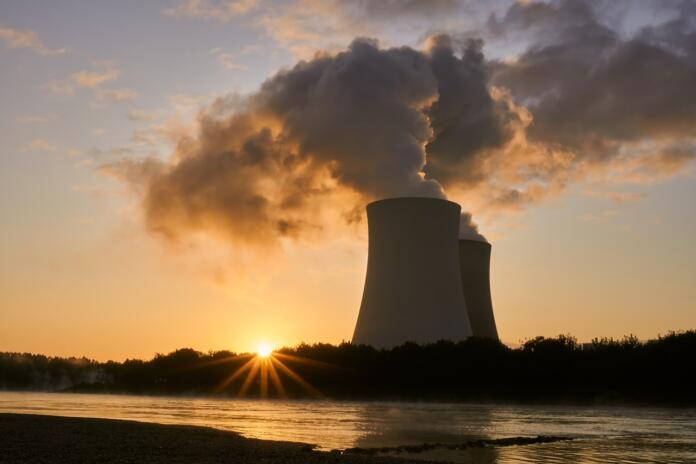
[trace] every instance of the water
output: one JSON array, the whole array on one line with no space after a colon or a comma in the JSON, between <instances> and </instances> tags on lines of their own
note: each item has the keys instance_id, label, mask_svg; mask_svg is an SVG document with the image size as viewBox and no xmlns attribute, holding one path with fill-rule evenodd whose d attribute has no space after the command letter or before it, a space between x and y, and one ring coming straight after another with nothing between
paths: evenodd
<instances>
[{"instance_id":1,"label":"water","mask_svg":"<svg viewBox=\"0 0 696 464\"><path fill-rule=\"evenodd\" d=\"M411 445L427 442L458 443L473 439L547 435L560 435L576 438L572 441L522 446L499 447L459 451L442 450L410 456L466 463L504 464L536 462L557 463L696 463L696 409L546 406L526 406L420 403L313 401L274 401L110 395L0 392L0 412L9 412L123 419L172 424L200 425L235 431L249 437L315 443L322 449Z\"/></svg>"}]
</instances>

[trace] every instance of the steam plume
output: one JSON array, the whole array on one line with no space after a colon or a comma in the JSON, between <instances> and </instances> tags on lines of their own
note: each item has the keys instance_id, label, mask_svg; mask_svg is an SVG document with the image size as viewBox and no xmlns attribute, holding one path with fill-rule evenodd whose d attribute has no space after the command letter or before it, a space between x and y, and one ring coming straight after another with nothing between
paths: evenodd
<instances>
[{"instance_id":1,"label":"steam plume","mask_svg":"<svg viewBox=\"0 0 696 464\"><path fill-rule=\"evenodd\" d=\"M187 233L212 232L235 241L266 244L320 229L326 208L338 209L348 220L355 220L356 206L375 199L399 196L447 197L445 192L475 202L489 211L520 207L561 192L569 181L610 173L631 181L676 174L696 158L693 117L696 112L696 8L692 2L670 2L675 14L665 21L622 35L600 19L598 8L605 3L558 0L549 2L516 2L502 15L490 17L485 33L490 39L524 37L530 46L512 60L485 60L482 40L464 40L452 35L431 36L424 51L406 47L383 49L374 40L356 39L347 49L334 55L317 55L267 79L257 92L243 99L221 98L199 115L197 135L182 138L170 159L123 160L104 168L130 181L141 192L148 228L174 240ZM461 228L463 237L482 239L468 213L464 213Z\"/></svg>"},{"instance_id":2,"label":"steam plume","mask_svg":"<svg viewBox=\"0 0 696 464\"><path fill-rule=\"evenodd\" d=\"M356 39L345 52L301 62L269 79L240 105L220 99L200 115L198 137L181 141L169 163L151 159L144 162L124 161L109 167L141 188L148 228L174 240L184 231L212 230L228 237L249 242L268 242L283 236L297 236L311 228L320 227L316 205L322 198L342 192L357 195L360 202L389 197L412 196L446 198L441 185L423 172L426 162L426 144L430 144L435 165L444 173L482 147L503 143L507 114L495 109L487 87L483 61L477 44L473 44L460 58L446 38L440 38L430 50L423 52L407 48L380 49L374 40ZM458 158L454 145L479 129L487 134L464 147ZM465 234L479 236L467 213L462 222ZM485 117L471 117L481 110Z\"/></svg>"}]
</instances>

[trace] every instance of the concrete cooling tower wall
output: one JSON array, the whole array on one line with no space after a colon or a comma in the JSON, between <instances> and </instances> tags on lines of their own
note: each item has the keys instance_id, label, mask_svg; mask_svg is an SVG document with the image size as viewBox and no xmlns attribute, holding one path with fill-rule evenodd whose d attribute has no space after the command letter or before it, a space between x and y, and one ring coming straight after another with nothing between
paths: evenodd
<instances>
[{"instance_id":1,"label":"concrete cooling tower wall","mask_svg":"<svg viewBox=\"0 0 696 464\"><path fill-rule=\"evenodd\" d=\"M473 336L498 339L498 335L492 307L490 284L490 268L491 246L488 242L473 240L467 240L461 239L459 245L460 269L463 289Z\"/></svg>"},{"instance_id":2,"label":"concrete cooling tower wall","mask_svg":"<svg viewBox=\"0 0 696 464\"><path fill-rule=\"evenodd\" d=\"M450 201L428 198L396 198L377 201L367 205L369 236L368 265L361 307L353 338L354 344L367 344L379 348L393 347L408 341L424 343L445 339L456 341L465 339L472 334L467 313L460 275L458 232L460 217L460 206Z\"/></svg>"}]
</instances>

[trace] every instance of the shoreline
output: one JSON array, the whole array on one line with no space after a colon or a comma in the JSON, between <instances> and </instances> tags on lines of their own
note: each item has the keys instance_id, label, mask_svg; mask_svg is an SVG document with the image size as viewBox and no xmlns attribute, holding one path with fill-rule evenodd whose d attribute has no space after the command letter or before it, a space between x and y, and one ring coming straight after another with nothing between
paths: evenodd
<instances>
[{"instance_id":1,"label":"shoreline","mask_svg":"<svg viewBox=\"0 0 696 464\"><path fill-rule=\"evenodd\" d=\"M99 462L104 463L162 463L171 464L208 463L253 464L262 462L266 464L296 463L319 464L327 463L392 464L423 463L423 460L369 455L343 454L337 451L317 451L312 444L246 438L237 433L202 426L170 425L124 420L7 413L0 413L0 464L67 463Z\"/></svg>"},{"instance_id":2,"label":"shoreline","mask_svg":"<svg viewBox=\"0 0 696 464\"><path fill-rule=\"evenodd\" d=\"M237 464L256 463L358 464L439 463L480 464L511 460L542 463L548 458L562 462L568 457L585 457L588 461L604 462L605 455L624 456L633 462L655 462L644 456L661 457L660 462L696 462L696 449L693 442L694 412L680 415L671 415L660 412L646 416L641 414L622 417L611 414L598 416L599 422L590 420L589 427L568 427L563 426L575 413L529 416L530 411L522 412L515 427L505 427L516 416L509 416L503 422L503 429L499 429L500 422L483 422L473 429L450 433L413 433L417 428L410 427L377 439L357 435L349 440L337 440L331 434L277 433L274 428L282 425L272 421L256 422L254 438L242 436L250 430L245 421L226 424L225 429L185 424L157 424L138 420L158 421L159 415L133 416L136 420L38 415L28 410L31 414L0 412L0 464L87 463L152 463L156 464L231 463ZM552 426L534 427L535 422L543 423L555 416ZM594 416L578 415L581 424ZM419 416L408 415L412 424ZM654 431L645 435L649 423ZM492 425L494 432L482 432ZM379 423L381 415L376 413L375 420ZM307 443L316 443L324 449ZM639 419L640 425L631 419Z\"/></svg>"},{"instance_id":3,"label":"shoreline","mask_svg":"<svg viewBox=\"0 0 696 464\"><path fill-rule=\"evenodd\" d=\"M0 389L0 393L22 393L76 395L104 395L142 397L245 401L269 401L312 402L321 401L354 403L417 403L496 406L547 407L613 408L685 409L696 409L696 400L692 401L642 401L600 397L581 400L570 398L563 399L557 398L542 400L533 400L501 398L497 399L489 397L468 399L441 397L359 397L325 397L321 398L303 397L279 398L240 397L222 394L213 394L194 392L187 393L183 392L175 393L143 391L102 390L104 391L71 389L56 390Z\"/></svg>"},{"instance_id":4,"label":"shoreline","mask_svg":"<svg viewBox=\"0 0 696 464\"><path fill-rule=\"evenodd\" d=\"M344 449L322 450L316 445L298 442L249 438L234 431L216 429L212 427L175 424L163 424L130 420L34 414L0 413L0 464L21 463L35 464L46 463L96 462L105 463L137 462L177 464L200 463L241 464L261 462L267 464L283 463L334 464L414 464L451 462L451 458L466 459L466 463L486 462L495 448L544 444L575 440L571 437L541 435L534 437L514 437L491 439L471 439L454 443L442 443L438 442L386 447L355 447Z\"/></svg>"}]
</instances>

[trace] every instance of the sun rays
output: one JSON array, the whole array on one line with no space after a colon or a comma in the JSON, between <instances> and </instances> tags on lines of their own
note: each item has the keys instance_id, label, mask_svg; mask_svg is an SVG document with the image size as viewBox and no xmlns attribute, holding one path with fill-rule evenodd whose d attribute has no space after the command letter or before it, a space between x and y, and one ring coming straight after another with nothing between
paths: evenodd
<instances>
[{"instance_id":1,"label":"sun rays","mask_svg":"<svg viewBox=\"0 0 696 464\"><path fill-rule=\"evenodd\" d=\"M283 379L289 379L312 397L319 398L324 397L320 392L285 363L281 359L310 366L323 368L330 367L329 364L298 357L274 351L271 345L263 343L258 346L255 354L236 356L227 359L231 361L251 357L247 361L234 371L215 388L216 392L230 391L233 384L241 381L241 385L237 391L236 396L241 398L249 395L257 389L259 397L266 398L270 396L282 398L288 398L287 390L283 383Z\"/></svg>"}]
</instances>

